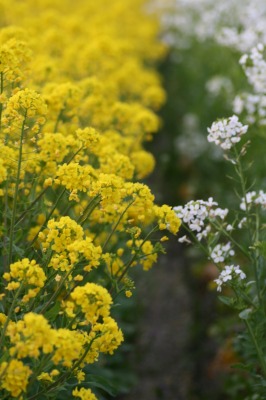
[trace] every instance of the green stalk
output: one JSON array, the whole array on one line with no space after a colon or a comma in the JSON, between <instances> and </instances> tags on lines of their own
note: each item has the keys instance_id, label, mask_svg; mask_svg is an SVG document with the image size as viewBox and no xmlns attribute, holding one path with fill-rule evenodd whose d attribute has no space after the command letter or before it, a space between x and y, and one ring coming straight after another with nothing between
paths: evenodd
<instances>
[{"instance_id":1,"label":"green stalk","mask_svg":"<svg viewBox=\"0 0 266 400\"><path fill-rule=\"evenodd\" d=\"M262 351L258 343L255 335L251 326L251 325L247 319L244 320L244 321L250 336L254 345L260 362L262 369L264 377L266 377L266 365L264 356Z\"/></svg>"},{"instance_id":2,"label":"green stalk","mask_svg":"<svg viewBox=\"0 0 266 400\"><path fill-rule=\"evenodd\" d=\"M2 71L0 74L0 94L2 94L4 89L4 74ZM3 105L4 104L0 103L0 131L2 126L2 120L1 122L2 117Z\"/></svg>"},{"instance_id":3,"label":"green stalk","mask_svg":"<svg viewBox=\"0 0 266 400\"><path fill-rule=\"evenodd\" d=\"M83 226L85 222L97 206L100 203L101 199L100 195L96 195L88 204L85 209L81 216L77 219L77 223Z\"/></svg>"},{"instance_id":4,"label":"green stalk","mask_svg":"<svg viewBox=\"0 0 266 400\"><path fill-rule=\"evenodd\" d=\"M47 191L48 187L45 187L40 193L31 203L27 209L19 216L15 222L15 224L17 224L22 221L25 216L28 212L32 210L32 208L40 199L45 193Z\"/></svg>"},{"instance_id":5,"label":"green stalk","mask_svg":"<svg viewBox=\"0 0 266 400\"><path fill-rule=\"evenodd\" d=\"M257 217L256 219L256 228L255 235L254 239L253 239L252 234L252 220L247 200L246 193L247 190L242 165L240 161L240 157L238 154L236 149L235 148L236 161L237 163L235 167L236 172L240 179L242 194L245 204L245 209L247 221L248 231L249 240L250 246L253 246L253 240L258 240L259 230L259 222ZM252 252L251 255L252 262L254 273L256 284L257 295L258 297L259 303L262 307L262 300L260 290L260 286L258 268L258 256L257 251L256 249L256 253Z\"/></svg>"},{"instance_id":6,"label":"green stalk","mask_svg":"<svg viewBox=\"0 0 266 400\"><path fill-rule=\"evenodd\" d=\"M133 199L126 207L119 217L118 220L112 229L110 233L102 247L103 252L106 246L109 242L111 238L118 226L126 212L133 203L134 203L135 199Z\"/></svg>"},{"instance_id":7,"label":"green stalk","mask_svg":"<svg viewBox=\"0 0 266 400\"><path fill-rule=\"evenodd\" d=\"M69 371L66 372L62 375L54 382L49 386L43 389L39 392L32 396L27 399L30 400L34 400L38 398L40 394L46 393L46 394L50 392L55 388L62 382L66 380L73 372L75 369L79 367L79 366L85 358L89 351L94 340L98 338L101 335L96 335L94 339L92 340L91 341L83 354L74 364Z\"/></svg>"},{"instance_id":8,"label":"green stalk","mask_svg":"<svg viewBox=\"0 0 266 400\"><path fill-rule=\"evenodd\" d=\"M137 259L138 255L138 252L136 252L133 256L130 260L128 260L130 261L121 268L125 268L124 270L117 280L117 285L122 280L128 271L133 262ZM158 229L158 225L156 225L146 236L143 240L142 244L139 246L138 251L141 249L145 242L146 242L153 232L154 232ZM117 275L116 273L115 278Z\"/></svg>"},{"instance_id":9,"label":"green stalk","mask_svg":"<svg viewBox=\"0 0 266 400\"><path fill-rule=\"evenodd\" d=\"M13 300L8 313L7 318L3 327L2 333L0 339L0 346L3 344L4 338L8 324L11 318L12 313L16 305L16 302L23 288L23 284L22 283L16 292L16 293Z\"/></svg>"},{"instance_id":10,"label":"green stalk","mask_svg":"<svg viewBox=\"0 0 266 400\"><path fill-rule=\"evenodd\" d=\"M16 224L20 222L25 216L30 210L31 212L32 207L38 202L48 189L48 187L45 187L40 193L31 203L27 209L20 215L16 221ZM83 147L82 145L71 157L69 161L68 160L67 165L71 164L70 163L81 150Z\"/></svg>"},{"instance_id":11,"label":"green stalk","mask_svg":"<svg viewBox=\"0 0 266 400\"><path fill-rule=\"evenodd\" d=\"M54 133L56 133L57 132L59 123L63 115L65 108L65 104L64 106L60 111L57 118L54 128Z\"/></svg>"},{"instance_id":12,"label":"green stalk","mask_svg":"<svg viewBox=\"0 0 266 400\"><path fill-rule=\"evenodd\" d=\"M3 269L6 273L8 271L8 267L7 250L7 225L8 227L7 217L8 211L7 213L8 207L8 181L7 179L5 186L6 186L5 190L4 199L4 206L3 223L4 229L3 248Z\"/></svg>"},{"instance_id":13,"label":"green stalk","mask_svg":"<svg viewBox=\"0 0 266 400\"><path fill-rule=\"evenodd\" d=\"M64 284L66 280L69 276L73 270L74 267L72 267L67 273L62 280L61 280L59 285L57 289L46 304L44 306L39 313L42 314L48 309L51 303L55 300Z\"/></svg>"},{"instance_id":14,"label":"green stalk","mask_svg":"<svg viewBox=\"0 0 266 400\"><path fill-rule=\"evenodd\" d=\"M18 166L17 171L15 189L14 199L11 220L10 232L9 241L8 263L9 266L12 262L14 233L14 229L16 213L18 196L20 177L22 162L22 156L23 152L22 152L24 133L25 126L27 115L27 109L25 112L24 119L22 125L20 137L19 150Z\"/></svg>"},{"instance_id":15,"label":"green stalk","mask_svg":"<svg viewBox=\"0 0 266 400\"><path fill-rule=\"evenodd\" d=\"M32 246L38 237L39 234L46 225L56 208L58 204L63 196L66 190L65 187L58 197L52 208L50 212L46 218L45 221L30 243L28 247L28 248L32 247Z\"/></svg>"}]
</instances>

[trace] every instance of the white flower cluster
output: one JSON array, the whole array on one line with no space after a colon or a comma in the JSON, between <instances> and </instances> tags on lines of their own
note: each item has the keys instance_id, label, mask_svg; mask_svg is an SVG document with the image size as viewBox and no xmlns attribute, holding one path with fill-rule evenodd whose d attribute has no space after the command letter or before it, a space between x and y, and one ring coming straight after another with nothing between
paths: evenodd
<instances>
[{"instance_id":1,"label":"white flower cluster","mask_svg":"<svg viewBox=\"0 0 266 400\"><path fill-rule=\"evenodd\" d=\"M266 193L261 190L260 190L258 194L256 191L254 191L246 193L246 198L242 198L241 200L240 209L244 210L245 212L247 204L248 205L259 205L263 207L264 208L266 208Z\"/></svg>"},{"instance_id":2,"label":"white flower cluster","mask_svg":"<svg viewBox=\"0 0 266 400\"><path fill-rule=\"evenodd\" d=\"M252 124L258 121L259 125L263 126L266 125L266 95L262 94L257 94L243 93L240 95L236 96L233 102L233 109L236 114L241 114L242 112L246 112L248 117L246 117L248 124Z\"/></svg>"},{"instance_id":3,"label":"white flower cluster","mask_svg":"<svg viewBox=\"0 0 266 400\"><path fill-rule=\"evenodd\" d=\"M205 87L208 93L213 97L217 97L222 93L231 94L233 90L233 86L231 80L224 76L215 75L210 79L207 81Z\"/></svg>"},{"instance_id":4,"label":"white flower cluster","mask_svg":"<svg viewBox=\"0 0 266 400\"><path fill-rule=\"evenodd\" d=\"M225 266L225 268L221 273L217 279L213 281L217 284L217 291L221 291L222 287L222 285L228 281L232 280L238 278L236 279L242 280L246 278L246 274L240 269L239 265L232 265L228 266Z\"/></svg>"},{"instance_id":5,"label":"white flower cluster","mask_svg":"<svg viewBox=\"0 0 266 400\"><path fill-rule=\"evenodd\" d=\"M209 133L207 138L209 142L213 142L218 145L224 150L229 150L235 144L240 141L242 135L246 133L248 129L248 126L241 123L235 114L227 119L223 119L213 123L211 127L207 129Z\"/></svg>"},{"instance_id":6,"label":"white flower cluster","mask_svg":"<svg viewBox=\"0 0 266 400\"><path fill-rule=\"evenodd\" d=\"M200 130L199 123L199 119L197 115L191 113L187 113L183 118L182 125L182 132L176 139L174 143L176 149L181 155L181 156L186 158L186 160L193 160L199 157L206 151L209 146L205 138L202 134Z\"/></svg>"},{"instance_id":7,"label":"white flower cluster","mask_svg":"<svg viewBox=\"0 0 266 400\"><path fill-rule=\"evenodd\" d=\"M210 39L215 39L220 45L231 47L241 52L247 52L259 42L266 44L266 4L264 0L223 0L172 0L169 7L166 5L170 3L163 0L153 0L163 11L162 16L164 26L168 28L167 40L179 47L189 47L192 40L204 41Z\"/></svg>"},{"instance_id":8,"label":"white flower cluster","mask_svg":"<svg viewBox=\"0 0 266 400\"><path fill-rule=\"evenodd\" d=\"M243 68L250 84L253 86L255 93L266 93L266 62L264 59L264 45L260 43L256 47L252 48L250 54L245 54L241 57L239 61Z\"/></svg>"},{"instance_id":9,"label":"white flower cluster","mask_svg":"<svg viewBox=\"0 0 266 400\"><path fill-rule=\"evenodd\" d=\"M235 98L233 106L235 114L239 114L244 111L247 113L247 121L251 124L257 121L261 126L266 125L266 61L264 58L264 45L259 43L256 47L252 48L249 54L245 54L241 57L240 61L249 82L252 85L254 93L243 93Z\"/></svg>"},{"instance_id":10,"label":"white flower cluster","mask_svg":"<svg viewBox=\"0 0 266 400\"><path fill-rule=\"evenodd\" d=\"M235 255L235 251L232 249L231 244L229 241L228 243L224 245L218 244L212 249L210 256L212 260L216 263L221 263L225 261L229 256L233 256Z\"/></svg>"},{"instance_id":11,"label":"white flower cluster","mask_svg":"<svg viewBox=\"0 0 266 400\"><path fill-rule=\"evenodd\" d=\"M198 240L201 241L202 239L207 237L211 229L209 222L212 219L221 218L219 219L224 220L228 213L228 209L222 209L218 207L218 203L213 201L213 198L209 198L208 201L200 200L195 201L191 201L184 206L178 206L173 208L179 218L186 224L191 231L195 233ZM184 242L189 240L184 236L179 239L179 242Z\"/></svg>"}]
</instances>

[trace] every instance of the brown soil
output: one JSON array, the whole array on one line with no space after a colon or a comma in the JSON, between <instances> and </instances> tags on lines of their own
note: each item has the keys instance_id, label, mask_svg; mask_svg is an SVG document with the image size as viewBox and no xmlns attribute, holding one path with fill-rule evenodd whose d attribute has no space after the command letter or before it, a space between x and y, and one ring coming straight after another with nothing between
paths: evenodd
<instances>
[{"instance_id":1,"label":"brown soil","mask_svg":"<svg viewBox=\"0 0 266 400\"><path fill-rule=\"evenodd\" d=\"M178 256L178 246L176 238L176 245L174 251L168 251L167 256L161 256L159 263L151 271L147 273L142 281L137 283L138 289L137 294L144 310L138 322L138 331L136 347L135 366L139 381L131 393L119 398L119 400L187 400L191 377L191 366L187 352L190 340L191 310L190 298L183 277L184 262L182 257Z\"/></svg>"}]
</instances>

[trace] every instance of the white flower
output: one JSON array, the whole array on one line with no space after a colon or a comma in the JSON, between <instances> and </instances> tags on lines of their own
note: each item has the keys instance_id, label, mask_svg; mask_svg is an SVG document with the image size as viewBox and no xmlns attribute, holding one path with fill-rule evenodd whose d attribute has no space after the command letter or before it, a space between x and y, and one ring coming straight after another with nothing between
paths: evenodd
<instances>
[{"instance_id":1,"label":"white flower","mask_svg":"<svg viewBox=\"0 0 266 400\"><path fill-rule=\"evenodd\" d=\"M261 43L252 48L249 54L244 54L240 59L240 63L242 66L248 79L249 83L253 86L255 93L259 93L263 94L266 93L266 62L263 57L264 47Z\"/></svg>"},{"instance_id":2,"label":"white flower","mask_svg":"<svg viewBox=\"0 0 266 400\"><path fill-rule=\"evenodd\" d=\"M207 138L209 142L213 142L224 150L229 150L236 143L240 141L242 135L246 133L248 129L248 125L243 125L239 121L237 116L233 114L233 116L227 119L223 119L213 123L211 127L207 129L209 133Z\"/></svg>"},{"instance_id":3,"label":"white flower","mask_svg":"<svg viewBox=\"0 0 266 400\"><path fill-rule=\"evenodd\" d=\"M173 208L179 218L185 223L192 232L195 232L196 236L199 241L208 236L209 232L211 231L211 227L208 220L219 218L223 220L226 216L229 210L219 208L217 202L213 201L213 198L210 197L207 201L202 200L192 201L188 202L185 206L178 206Z\"/></svg>"},{"instance_id":4,"label":"white flower","mask_svg":"<svg viewBox=\"0 0 266 400\"><path fill-rule=\"evenodd\" d=\"M185 235L180 238L178 240L179 243L189 243L190 245L191 241L186 237L188 236Z\"/></svg>"},{"instance_id":5,"label":"white flower","mask_svg":"<svg viewBox=\"0 0 266 400\"><path fill-rule=\"evenodd\" d=\"M246 274L242 271L238 265L231 265L229 266L225 266L224 270L221 272L218 278L219 279L214 280L215 283L216 281L217 287L217 291L221 291L223 283L226 283L227 281L235 279L242 280L246 278Z\"/></svg>"},{"instance_id":6,"label":"white flower","mask_svg":"<svg viewBox=\"0 0 266 400\"><path fill-rule=\"evenodd\" d=\"M247 219L246 217L245 217L241 219L238 225L238 228L241 229L242 229L243 225L246 223Z\"/></svg>"},{"instance_id":7,"label":"white flower","mask_svg":"<svg viewBox=\"0 0 266 400\"><path fill-rule=\"evenodd\" d=\"M256 191L247 192L246 195L246 197L241 199L240 208L240 209L245 211L247 206L252 205L259 205L263 208L266 208L266 193L261 190L260 190L258 194Z\"/></svg>"},{"instance_id":8,"label":"white flower","mask_svg":"<svg viewBox=\"0 0 266 400\"><path fill-rule=\"evenodd\" d=\"M214 247L211 252L210 256L212 260L216 263L220 263L226 261L224 260L230 256L234 256L235 254L234 250L231 247L231 243L229 242L225 245L223 245L219 244Z\"/></svg>"}]
</instances>

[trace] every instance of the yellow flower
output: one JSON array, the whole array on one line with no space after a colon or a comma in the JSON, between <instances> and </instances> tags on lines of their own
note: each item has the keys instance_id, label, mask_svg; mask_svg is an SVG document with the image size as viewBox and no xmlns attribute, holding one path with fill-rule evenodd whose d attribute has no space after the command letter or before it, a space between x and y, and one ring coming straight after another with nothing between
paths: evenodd
<instances>
[{"instance_id":1,"label":"yellow flower","mask_svg":"<svg viewBox=\"0 0 266 400\"><path fill-rule=\"evenodd\" d=\"M159 229L162 230L166 229L170 231L171 233L176 234L181 226L181 222L172 208L166 205L161 205L163 206L154 206L154 213L155 215L159 225Z\"/></svg>"},{"instance_id":2,"label":"yellow flower","mask_svg":"<svg viewBox=\"0 0 266 400\"><path fill-rule=\"evenodd\" d=\"M15 359L13 359L8 363L4 361L0 365L0 375L3 374L0 385L4 389L5 389L10 393L12 397L17 398L22 392L26 392L27 384L28 384L28 380L32 372L29 367L23 364L22 362Z\"/></svg>"},{"instance_id":3,"label":"yellow flower","mask_svg":"<svg viewBox=\"0 0 266 400\"><path fill-rule=\"evenodd\" d=\"M9 336L12 346L10 352L12 354L16 354L17 358L22 358L29 357L38 358L41 351L45 354L51 353L53 351L55 340L55 332L50 326L48 322L42 315L38 315L33 313L25 314L22 320L15 322L9 322L7 329L7 336Z\"/></svg>"},{"instance_id":4,"label":"yellow flower","mask_svg":"<svg viewBox=\"0 0 266 400\"><path fill-rule=\"evenodd\" d=\"M82 400L97 400L96 396L94 395L90 389L80 388L81 389L76 388L72 391L72 395L75 397L79 397Z\"/></svg>"},{"instance_id":5,"label":"yellow flower","mask_svg":"<svg viewBox=\"0 0 266 400\"><path fill-rule=\"evenodd\" d=\"M22 300L23 302L27 302L37 294L44 285L46 280L45 274L42 268L37 264L35 260L30 260L27 258L25 258L20 261L18 261L10 265L10 272L3 275L4 279L8 281L7 290L16 290L22 283L25 290L28 290Z\"/></svg>"},{"instance_id":6,"label":"yellow flower","mask_svg":"<svg viewBox=\"0 0 266 400\"><path fill-rule=\"evenodd\" d=\"M37 378L37 379L42 381L53 382L53 379L50 374L46 372L42 372Z\"/></svg>"},{"instance_id":7,"label":"yellow flower","mask_svg":"<svg viewBox=\"0 0 266 400\"><path fill-rule=\"evenodd\" d=\"M35 134L39 129L40 125L45 122L44 116L46 115L47 111L47 107L43 99L40 94L33 90L26 88L27 89L20 90L11 97L8 102L4 111L3 116L3 123L5 127L5 133L15 137L17 140L16 136L21 130L23 126L25 127L25 122L31 126L26 126ZM29 135L29 129L27 129L27 138Z\"/></svg>"},{"instance_id":8,"label":"yellow flower","mask_svg":"<svg viewBox=\"0 0 266 400\"><path fill-rule=\"evenodd\" d=\"M112 303L112 299L110 295L107 290L103 287L94 283L87 283L83 286L77 286L70 295L70 299L65 302L65 311L68 316L72 317L76 315L74 314L80 310L84 315L85 321L89 324L95 324L100 317L105 317L109 316L110 312L110 308Z\"/></svg>"}]
</instances>

